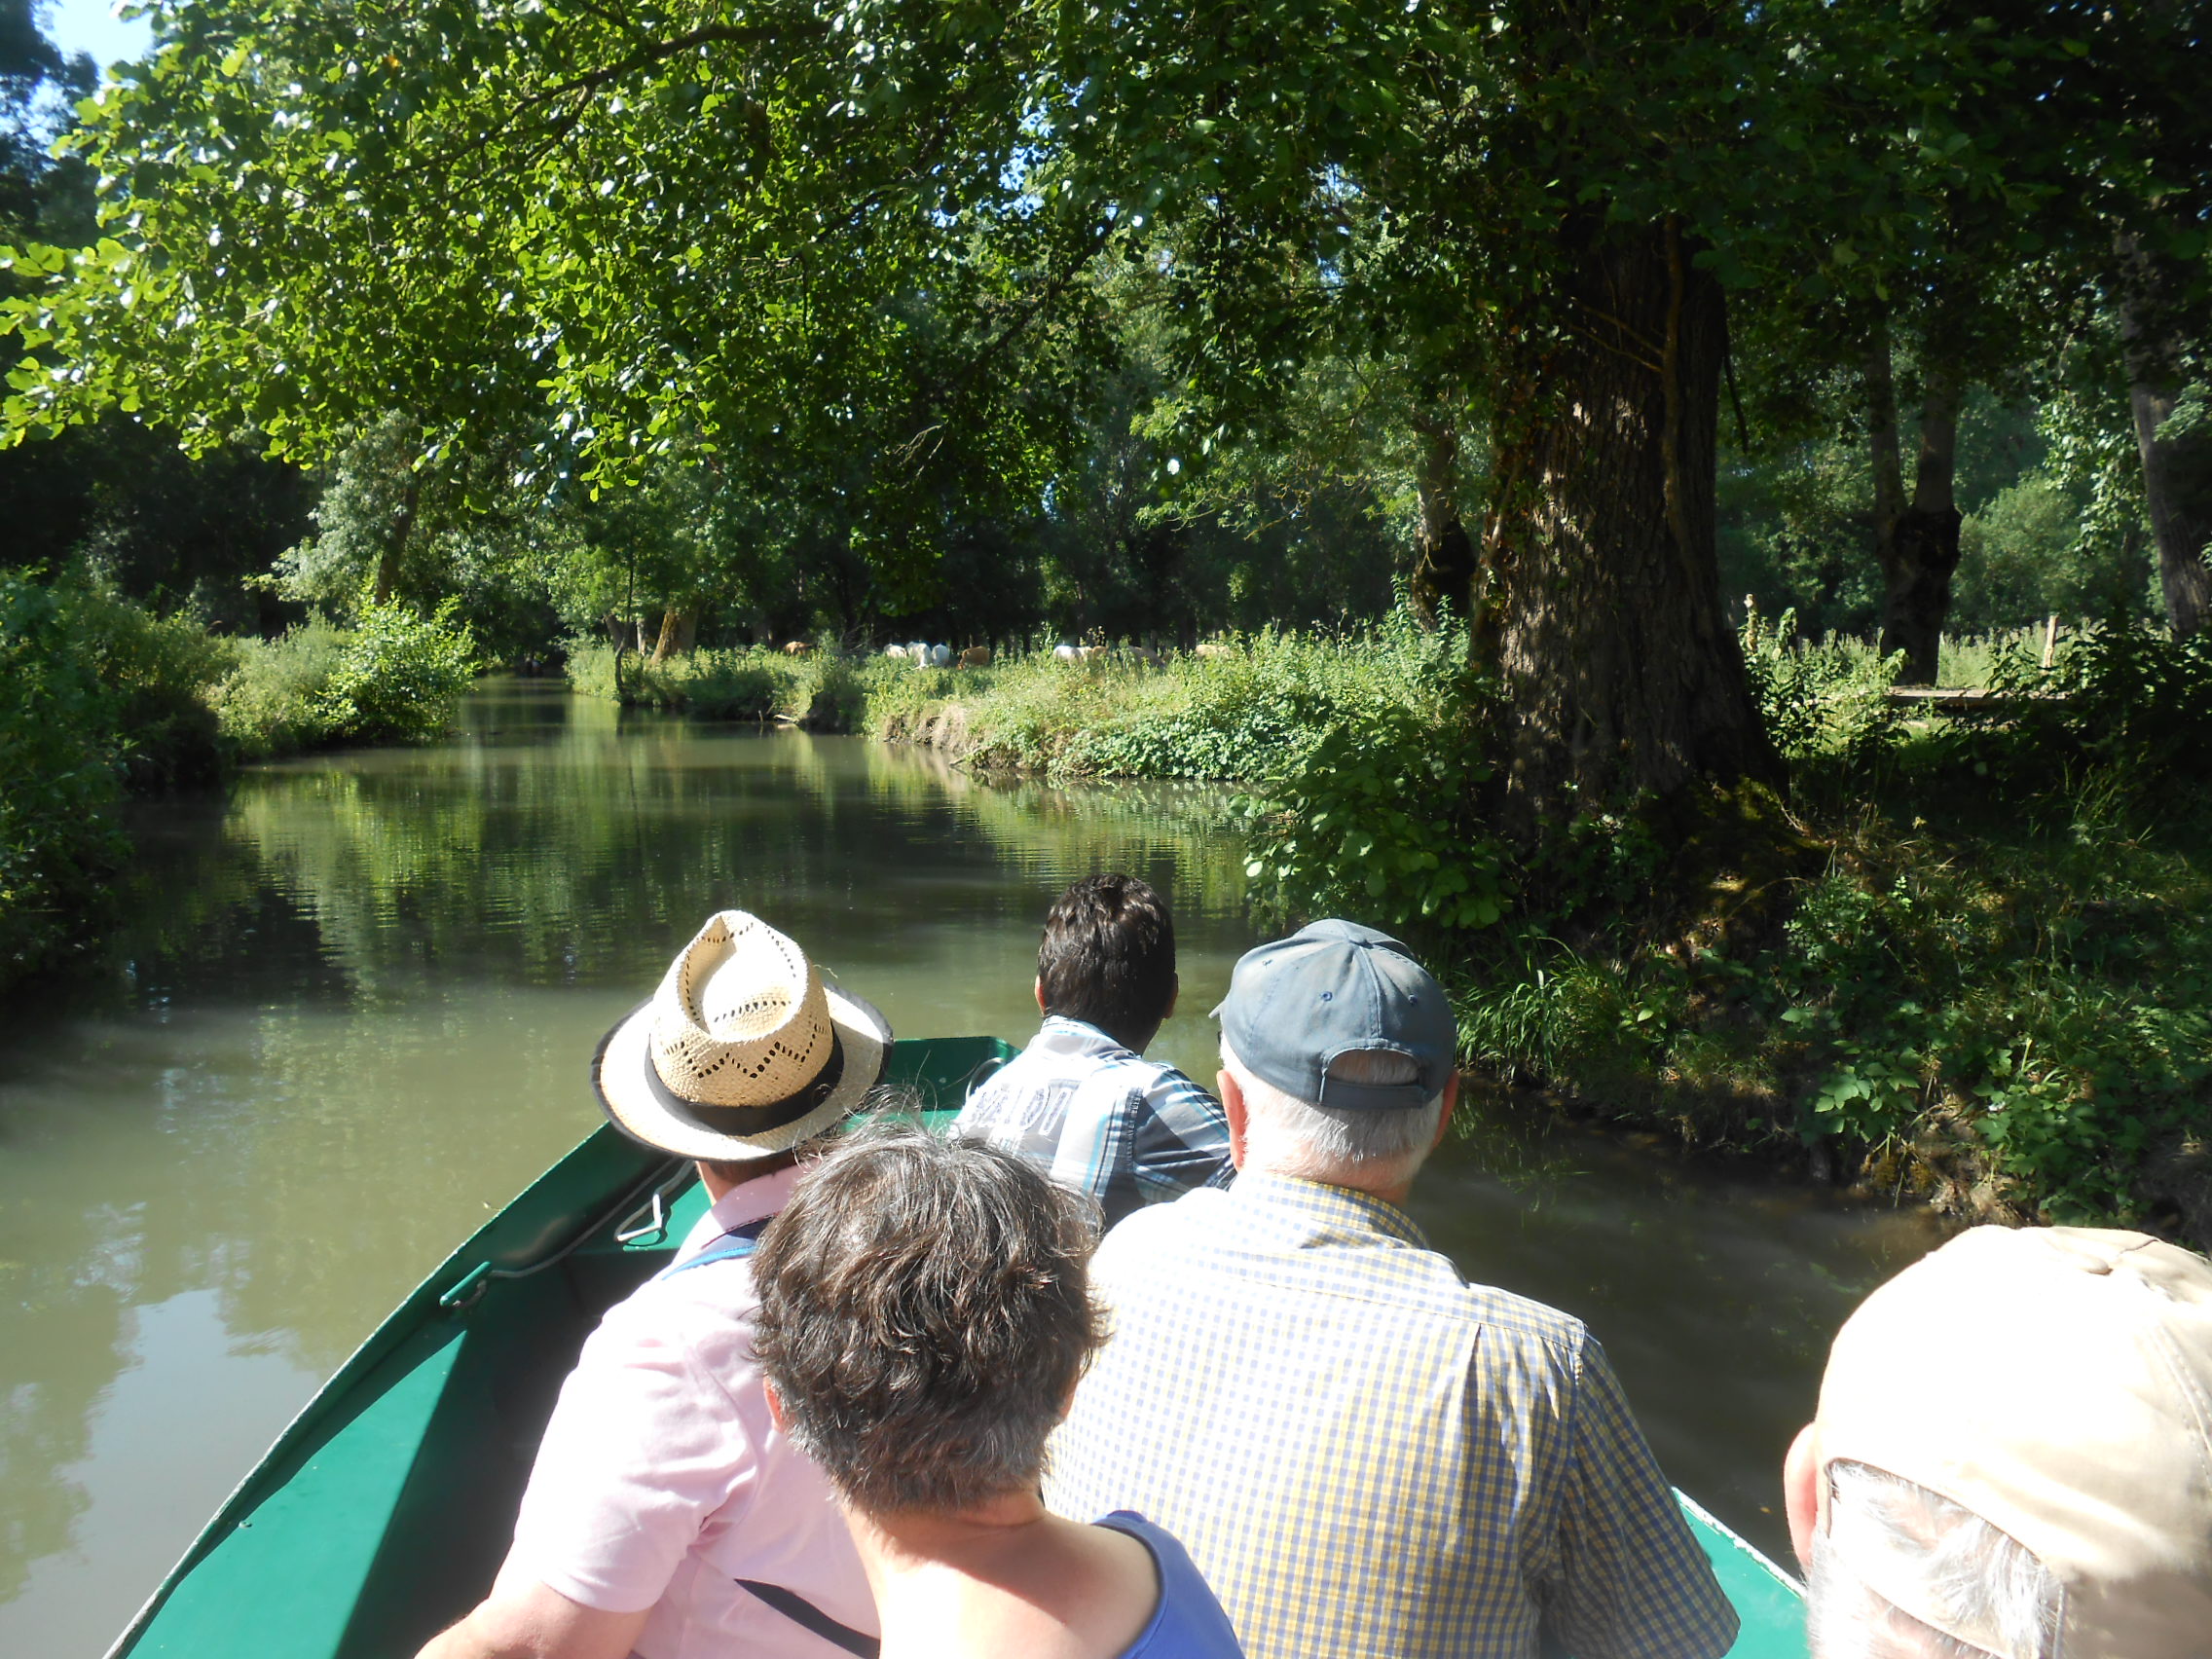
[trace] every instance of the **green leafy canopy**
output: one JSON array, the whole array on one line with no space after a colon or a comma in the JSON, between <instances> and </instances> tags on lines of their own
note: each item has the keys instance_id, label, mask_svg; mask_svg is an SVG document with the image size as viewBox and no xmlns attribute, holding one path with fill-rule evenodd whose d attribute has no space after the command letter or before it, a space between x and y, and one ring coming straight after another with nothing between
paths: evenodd
<instances>
[{"instance_id":1,"label":"green leafy canopy","mask_svg":"<svg viewBox=\"0 0 2212 1659\"><path fill-rule=\"evenodd\" d=\"M1501 350L1575 321L1543 309L1560 265L1608 223L1678 219L1718 276L1736 286L1860 283L1942 192L1996 197L2032 188L1989 131L1967 131L1949 113L1978 90L2025 92L2071 49L2046 24L2010 30L1917 2L1844 9L1799 0L1744 9L1689 0L1627 7L1536 0L1295 0L1212 6L674 0L613 9L579 0L365 0L305 8L263 0L154 0L157 54L88 102L72 144L100 170L104 235L81 252L28 246L0 256L37 288L4 316L26 354L10 373L6 428L71 423L109 405L160 417L203 446L243 423L298 458L326 457L356 424L400 406L424 416L427 454L522 428L541 452L517 471L621 481L677 443L763 452L837 444L897 459L905 479L933 464L1023 477L1055 432L1045 394L1094 347L1078 275L1100 257L1137 256L1164 274L1192 387L1247 406L1320 343L1401 343L1424 373L1477 385Z\"/></svg>"}]
</instances>

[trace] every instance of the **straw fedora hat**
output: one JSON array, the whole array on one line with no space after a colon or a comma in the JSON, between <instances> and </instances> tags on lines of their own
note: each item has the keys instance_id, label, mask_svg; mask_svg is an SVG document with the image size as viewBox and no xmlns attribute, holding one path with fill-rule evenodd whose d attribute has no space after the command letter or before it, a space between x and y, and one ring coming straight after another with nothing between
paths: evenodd
<instances>
[{"instance_id":1,"label":"straw fedora hat","mask_svg":"<svg viewBox=\"0 0 2212 1659\"><path fill-rule=\"evenodd\" d=\"M739 1161L769 1157L809 1139L851 1114L882 1077L893 1038L888 1023L868 1003L827 987L797 943L749 912L727 909L713 915L673 962L655 994L606 1036L593 1059L593 1085L605 1114L619 1130L647 1145L693 1159Z\"/></svg>"}]
</instances>

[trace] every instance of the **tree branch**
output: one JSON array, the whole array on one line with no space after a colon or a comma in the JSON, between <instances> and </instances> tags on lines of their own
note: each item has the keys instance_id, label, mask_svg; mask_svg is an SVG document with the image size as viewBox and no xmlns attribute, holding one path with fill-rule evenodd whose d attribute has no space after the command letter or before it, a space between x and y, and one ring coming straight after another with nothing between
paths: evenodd
<instances>
[{"instance_id":1,"label":"tree branch","mask_svg":"<svg viewBox=\"0 0 2212 1659\"><path fill-rule=\"evenodd\" d=\"M616 63L579 75L521 99L517 109L552 101L577 91L590 91L624 78L651 64L709 44L759 44L793 32L816 36L828 33L826 25L798 26L746 26L711 23L671 40L650 43Z\"/></svg>"}]
</instances>

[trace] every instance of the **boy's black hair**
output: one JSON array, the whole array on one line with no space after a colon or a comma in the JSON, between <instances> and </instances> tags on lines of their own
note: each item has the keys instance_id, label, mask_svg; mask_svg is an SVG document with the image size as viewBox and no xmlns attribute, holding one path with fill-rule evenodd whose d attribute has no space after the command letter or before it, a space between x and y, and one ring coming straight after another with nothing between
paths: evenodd
<instances>
[{"instance_id":1,"label":"boy's black hair","mask_svg":"<svg viewBox=\"0 0 2212 1659\"><path fill-rule=\"evenodd\" d=\"M1144 881L1116 871L1074 882L1054 903L1045 924L1038 970L1046 1013L1090 1023L1131 1050L1140 1051L1153 1039L1170 1008L1177 985L1173 925L1165 902Z\"/></svg>"}]
</instances>

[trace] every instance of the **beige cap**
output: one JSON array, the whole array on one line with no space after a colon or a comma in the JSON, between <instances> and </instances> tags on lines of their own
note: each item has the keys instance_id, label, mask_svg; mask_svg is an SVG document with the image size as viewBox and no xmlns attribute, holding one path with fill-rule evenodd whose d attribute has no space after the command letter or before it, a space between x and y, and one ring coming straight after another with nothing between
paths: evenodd
<instances>
[{"instance_id":1,"label":"beige cap","mask_svg":"<svg viewBox=\"0 0 2212 1659\"><path fill-rule=\"evenodd\" d=\"M868 1003L827 986L797 943L750 913L731 909L712 916L672 964L655 995L609 1032L593 1058L593 1085L608 1120L636 1140L687 1158L740 1161L772 1156L809 1139L851 1114L883 1075L893 1038L888 1023Z\"/></svg>"},{"instance_id":2,"label":"beige cap","mask_svg":"<svg viewBox=\"0 0 2212 1659\"><path fill-rule=\"evenodd\" d=\"M2032 1552L2065 1590L2060 1653L2067 1659L2176 1659L2212 1654L2212 1268L2202 1258L2137 1233L2088 1229L1980 1227L1952 1240L1874 1292L1837 1334L1824 1382L1817 1426L1821 1463L1855 1460L1919 1485L1966 1507ZM1915 1575L1854 1553L1851 1542L1831 1534L1829 1541L1868 1585L1921 1622L2006 1659L2029 1659L1945 1604ZM1827 1527L1828 1483L1823 1474L1820 1525Z\"/></svg>"}]
</instances>

